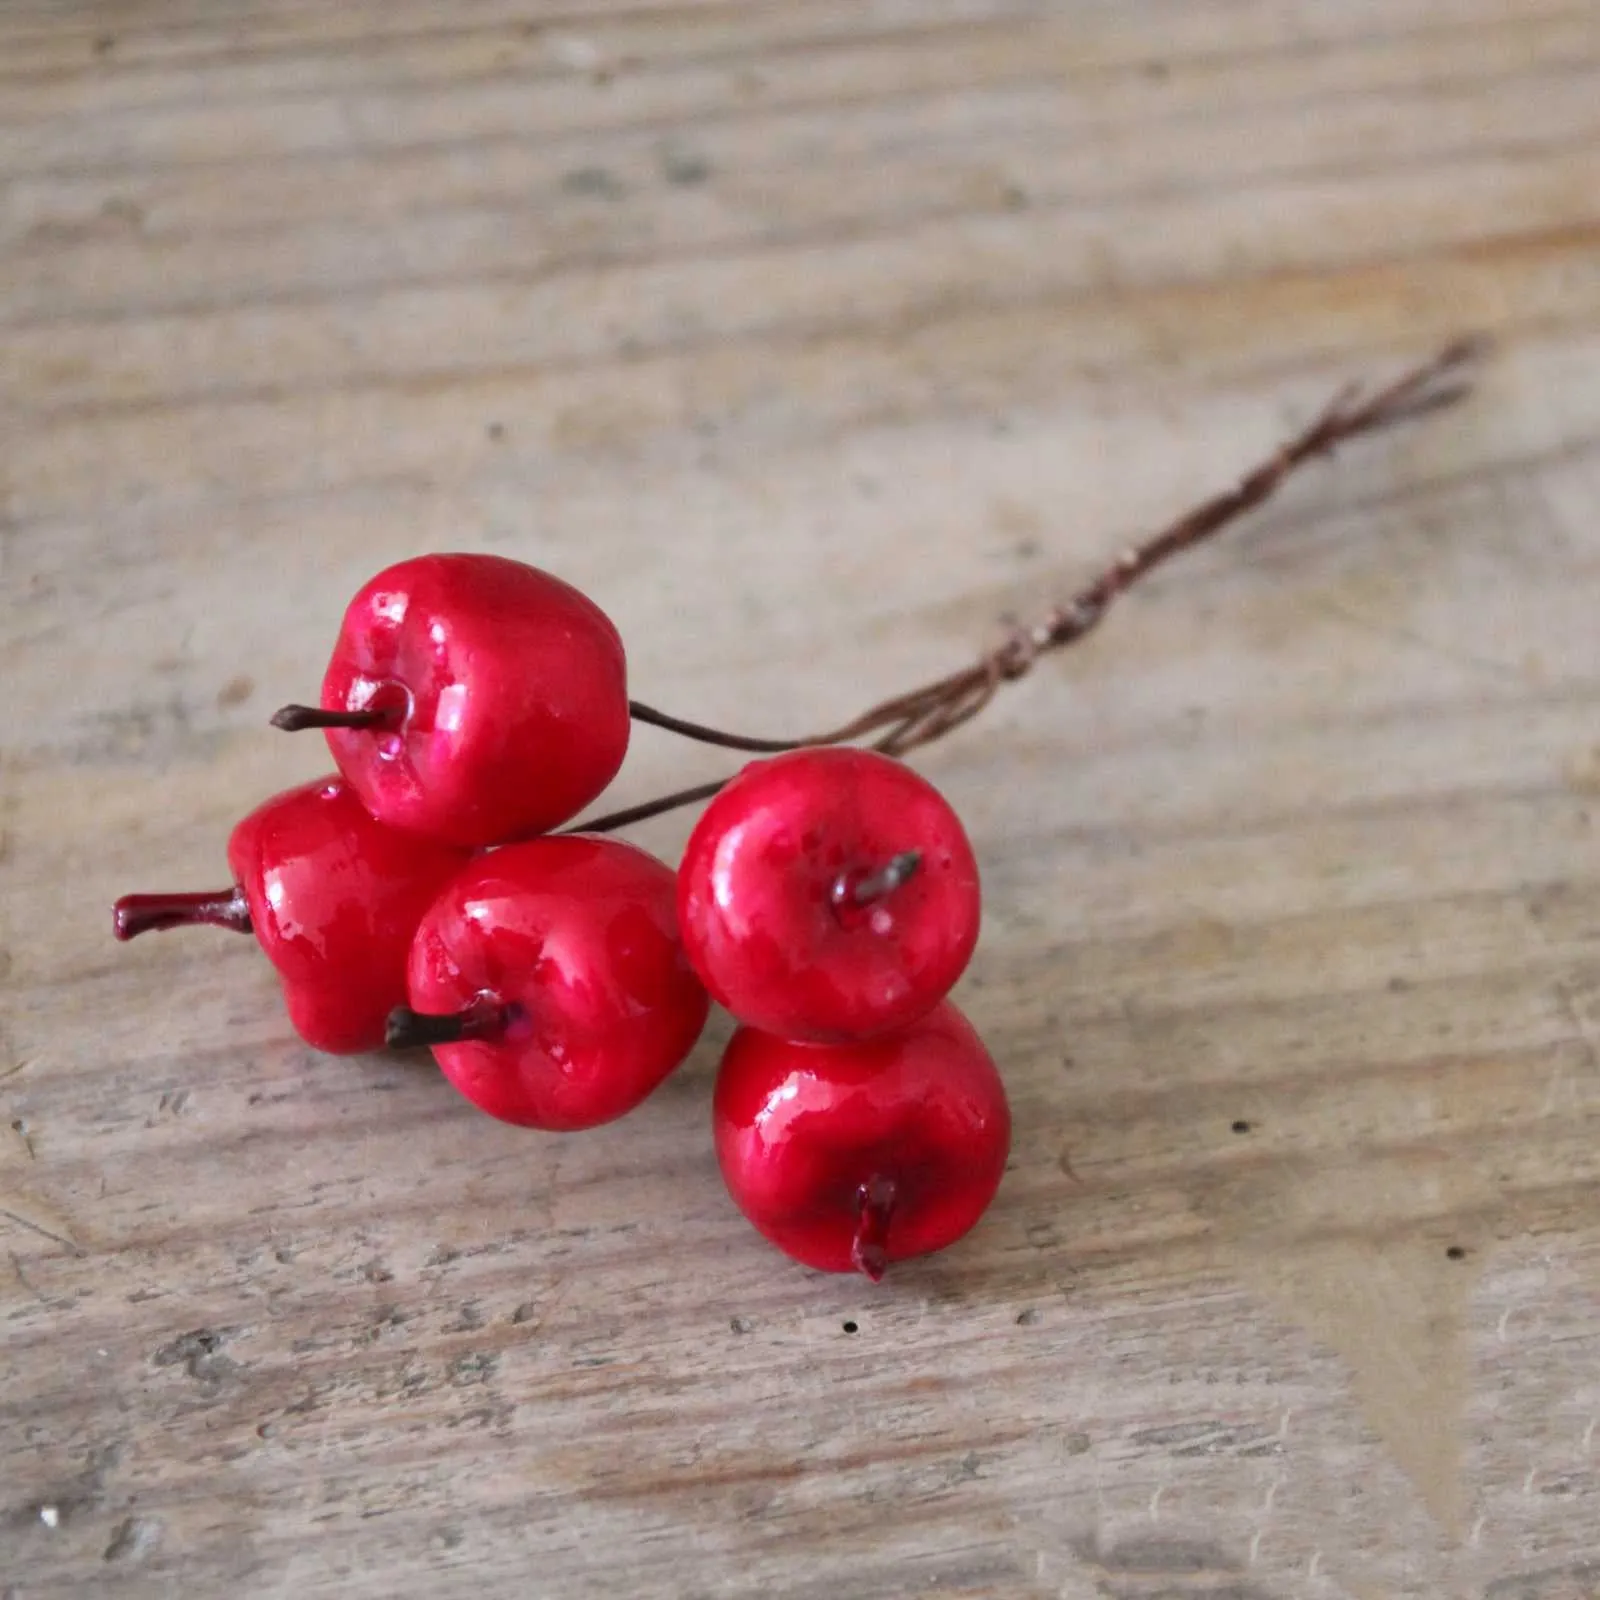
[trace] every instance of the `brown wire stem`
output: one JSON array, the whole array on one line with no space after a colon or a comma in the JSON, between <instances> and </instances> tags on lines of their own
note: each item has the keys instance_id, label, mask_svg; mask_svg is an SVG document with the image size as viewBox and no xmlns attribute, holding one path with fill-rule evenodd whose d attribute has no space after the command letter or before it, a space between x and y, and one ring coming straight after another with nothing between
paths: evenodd
<instances>
[{"instance_id":1,"label":"brown wire stem","mask_svg":"<svg viewBox=\"0 0 1600 1600\"><path fill-rule=\"evenodd\" d=\"M696 741L722 747L759 753L782 753L798 747L796 741L750 737L730 733L676 717L636 700L629 700L629 709L632 720L660 728Z\"/></svg>"},{"instance_id":2,"label":"brown wire stem","mask_svg":"<svg viewBox=\"0 0 1600 1600\"><path fill-rule=\"evenodd\" d=\"M1197 505L1146 542L1130 547L1071 599L1050 609L1030 626L1019 626L996 648L965 668L875 705L844 725L795 741L753 738L686 722L633 701L634 718L710 744L763 753L866 741L875 749L898 758L949 733L981 712L1002 685L1025 676L1040 655L1074 644L1098 625L1117 597L1167 560L1205 541L1268 500L1297 468L1352 440L1456 404L1471 388L1465 371L1482 351L1481 341L1469 337L1450 344L1436 356L1366 397L1356 388L1343 389L1307 427L1226 490ZM581 823L574 831L606 833L715 795L730 779L698 785Z\"/></svg>"}]
</instances>

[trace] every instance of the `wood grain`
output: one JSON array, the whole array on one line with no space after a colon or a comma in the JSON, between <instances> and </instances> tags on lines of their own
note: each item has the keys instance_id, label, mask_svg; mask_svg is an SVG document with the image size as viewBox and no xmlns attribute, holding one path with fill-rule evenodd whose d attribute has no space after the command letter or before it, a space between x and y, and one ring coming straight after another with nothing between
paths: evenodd
<instances>
[{"instance_id":1,"label":"wood grain","mask_svg":"<svg viewBox=\"0 0 1600 1600\"><path fill-rule=\"evenodd\" d=\"M1600 716L1600 159L1600 15L1587 0L1214 0L680 0L8 3L0 5L0 671L0 1235L0 1596L687 1596L1558 1597L1600 1594ZM1017 1149L996 1209L961 1247L871 1287L795 1269L748 1232L719 1188L706 1113L723 1020L683 1072L624 1123L563 1139L488 1124L414 1064L318 1059L289 1036L269 969L247 942L199 935L112 946L106 906L123 889L211 884L232 818L325 759L263 726L273 705L313 692L344 596L381 564L424 548L493 548L551 566L592 592L625 629L637 693L683 714L779 731L821 724L966 659L1135 535L1227 482L1350 378L1377 377L1472 327L1498 342L1469 407L1348 452L1224 543L1185 561L920 763L967 817L986 871L986 934L959 996L1000 1059L1017 1107ZM616 803L722 771L716 756L641 731ZM671 857L688 818L637 831Z\"/></svg>"}]
</instances>

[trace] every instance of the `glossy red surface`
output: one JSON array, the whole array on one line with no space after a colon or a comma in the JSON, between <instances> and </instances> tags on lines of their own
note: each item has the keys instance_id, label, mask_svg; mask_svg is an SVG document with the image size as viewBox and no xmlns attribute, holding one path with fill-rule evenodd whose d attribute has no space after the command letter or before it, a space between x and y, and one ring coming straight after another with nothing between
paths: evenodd
<instances>
[{"instance_id":1,"label":"glossy red surface","mask_svg":"<svg viewBox=\"0 0 1600 1600\"><path fill-rule=\"evenodd\" d=\"M372 820L343 779L328 777L273 797L243 819L230 836L227 860L248 901L253 931L281 976L291 1021L310 1045L333 1053L347 1053L381 1047L388 1011L405 1000L407 952L419 920L450 876L467 864L467 851L403 834Z\"/></svg>"},{"instance_id":2,"label":"glossy red surface","mask_svg":"<svg viewBox=\"0 0 1600 1600\"><path fill-rule=\"evenodd\" d=\"M437 554L399 563L370 580L350 603L322 686L321 705L328 710L394 709L395 725L373 729L331 729L325 734L337 765L375 816L394 827L467 845L487 845L543 832L565 823L602 791L621 765L630 732L624 648L613 624L586 596L557 578L521 563L491 555Z\"/></svg>"},{"instance_id":3,"label":"glossy red surface","mask_svg":"<svg viewBox=\"0 0 1600 1600\"><path fill-rule=\"evenodd\" d=\"M645 851L612 839L561 835L512 845L481 857L451 882L419 926L410 959L410 1005L423 1014L455 1013L483 994L513 1010L502 1037L434 1046L434 1054L449 1081L480 1108L505 1121L552 1130L579 1129L612 1120L635 1107L686 1057L703 1029L710 1003L677 938L674 873Z\"/></svg>"},{"instance_id":4,"label":"glossy red surface","mask_svg":"<svg viewBox=\"0 0 1600 1600\"><path fill-rule=\"evenodd\" d=\"M688 842L679 874L679 911L686 947L709 991L743 1023L786 1037L839 1041L903 1027L941 1000L965 969L980 931L980 892L977 865L959 818L935 788L901 763L869 751L816 748L752 763L710 803ZM916 875L870 906L836 908L831 895L837 879L865 879L899 853L915 849L922 854Z\"/></svg>"},{"instance_id":5,"label":"glossy red surface","mask_svg":"<svg viewBox=\"0 0 1600 1600\"><path fill-rule=\"evenodd\" d=\"M739 1208L761 1233L798 1262L827 1271L852 1271L865 1194L893 1192L893 1207L878 1243L889 1263L943 1249L966 1233L985 1211L999 1186L1009 1150L1011 1120L1003 1084L978 1035L953 1004L946 1002L908 1028L888 1036L842 1045L807 1045L748 1029L738 1030L725 1052L716 1084L713 1117L718 1160L728 1189Z\"/></svg>"}]
</instances>

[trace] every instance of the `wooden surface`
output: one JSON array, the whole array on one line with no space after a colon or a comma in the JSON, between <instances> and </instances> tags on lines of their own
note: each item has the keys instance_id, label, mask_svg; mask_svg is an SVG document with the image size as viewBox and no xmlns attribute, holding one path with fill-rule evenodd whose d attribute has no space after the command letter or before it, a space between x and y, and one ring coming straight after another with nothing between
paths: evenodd
<instances>
[{"instance_id":1,"label":"wooden surface","mask_svg":"<svg viewBox=\"0 0 1600 1600\"><path fill-rule=\"evenodd\" d=\"M1592 0L749 0L16 3L0 6L0 526L4 578L0 889L0 1596L646 1596L1570 1597L1600 1595L1600 472L1600 14ZM719 1188L707 1099L724 1022L659 1096L618 1126L561 1139L490 1124L414 1063L320 1059L295 1043L254 946L203 932L113 946L106 906L123 889L212 886L232 819L325 761L263 725L274 704L312 694L345 596L380 564L429 547L494 548L552 566L590 591L623 625L638 694L685 714L778 731L812 726L965 659L1137 533L1228 480L1349 378L1380 376L1466 327L1500 341L1470 407L1317 468L1264 516L1133 597L1103 630L920 761L967 817L986 872L986 935L959 996L1001 1060L1019 1115L1013 1164L992 1214L961 1247L873 1287L798 1270L752 1236ZM722 771L717 756L642 732L617 801ZM670 856L688 817L637 832Z\"/></svg>"}]
</instances>

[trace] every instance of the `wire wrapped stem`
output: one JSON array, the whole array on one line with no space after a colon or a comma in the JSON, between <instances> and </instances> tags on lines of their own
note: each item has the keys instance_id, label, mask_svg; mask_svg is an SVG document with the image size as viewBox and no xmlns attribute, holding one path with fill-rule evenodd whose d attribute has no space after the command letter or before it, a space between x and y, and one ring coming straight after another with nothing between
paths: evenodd
<instances>
[{"instance_id":1,"label":"wire wrapped stem","mask_svg":"<svg viewBox=\"0 0 1600 1600\"><path fill-rule=\"evenodd\" d=\"M1429 360L1368 395L1354 386L1341 391L1310 424L1226 490L1191 508L1156 535L1125 550L1072 598L1051 608L1031 625L1016 627L1000 645L966 667L872 706L844 725L794 740L748 737L696 724L633 701L634 719L707 743L754 752L774 753L814 746L862 743L897 758L943 737L980 713L1003 685L1025 676L1041 656L1073 645L1098 626L1116 599L1163 563L1208 540L1268 500L1301 465L1332 454L1339 445L1454 405L1471 389L1467 370L1483 350L1479 339L1455 341ZM571 831L608 832L713 796L730 779L697 785L580 823Z\"/></svg>"}]
</instances>

